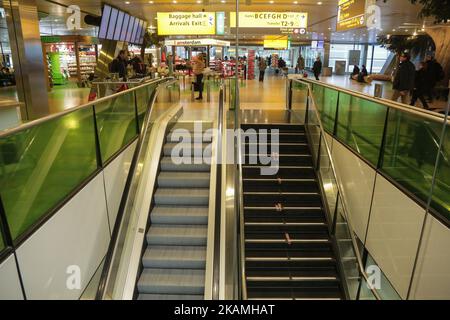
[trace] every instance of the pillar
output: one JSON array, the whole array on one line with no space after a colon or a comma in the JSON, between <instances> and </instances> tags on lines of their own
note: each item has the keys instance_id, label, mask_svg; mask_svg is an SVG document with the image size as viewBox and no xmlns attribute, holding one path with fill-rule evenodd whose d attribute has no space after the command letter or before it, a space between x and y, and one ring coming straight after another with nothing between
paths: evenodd
<instances>
[{"instance_id":1,"label":"pillar","mask_svg":"<svg viewBox=\"0 0 450 320\"><path fill-rule=\"evenodd\" d=\"M3 2L7 17L7 23L12 55L14 63L14 67L19 101L23 102L24 106L21 110L22 119L31 120L42 117L50 113L48 99L47 84L44 57L40 35L39 24L36 0L6 0Z\"/></svg>"}]
</instances>

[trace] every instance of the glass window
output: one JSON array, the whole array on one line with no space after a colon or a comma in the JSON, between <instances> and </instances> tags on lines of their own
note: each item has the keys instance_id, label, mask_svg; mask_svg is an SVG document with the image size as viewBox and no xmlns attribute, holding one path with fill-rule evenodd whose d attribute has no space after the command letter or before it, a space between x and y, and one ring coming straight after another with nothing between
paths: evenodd
<instances>
[{"instance_id":1,"label":"glass window","mask_svg":"<svg viewBox=\"0 0 450 320\"><path fill-rule=\"evenodd\" d=\"M380 46L369 46L368 54L366 63L368 71L372 73L380 73L383 67L391 54L391 52L384 48ZM372 58L372 54L373 56L373 61Z\"/></svg>"},{"instance_id":2,"label":"glass window","mask_svg":"<svg viewBox=\"0 0 450 320\"><path fill-rule=\"evenodd\" d=\"M331 44L330 49L330 53L329 66L333 68L334 71L336 61L346 61L346 70L347 72L351 72L353 67L349 63L349 51L352 50L359 50L361 51L361 55L360 66L365 63L362 61L364 54L364 45L344 44Z\"/></svg>"}]
</instances>

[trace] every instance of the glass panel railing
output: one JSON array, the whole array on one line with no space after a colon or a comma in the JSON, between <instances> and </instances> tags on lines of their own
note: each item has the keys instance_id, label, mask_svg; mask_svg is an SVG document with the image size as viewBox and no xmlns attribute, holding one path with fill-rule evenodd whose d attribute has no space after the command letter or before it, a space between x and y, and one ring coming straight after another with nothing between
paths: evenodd
<instances>
[{"instance_id":1,"label":"glass panel railing","mask_svg":"<svg viewBox=\"0 0 450 320\"><path fill-rule=\"evenodd\" d=\"M0 194L6 214L8 224L13 240L20 236L31 226L40 220L44 214L51 210L93 173L97 168L95 131L92 106L73 112L30 128L5 137L0 138Z\"/></svg>"},{"instance_id":2,"label":"glass panel railing","mask_svg":"<svg viewBox=\"0 0 450 320\"><path fill-rule=\"evenodd\" d=\"M97 126L99 134L100 148L102 161L106 162L124 146L128 144L131 140L137 136L137 128L135 102L134 92L130 92L122 95L115 99L105 101L95 105L95 109L97 122Z\"/></svg>"},{"instance_id":3,"label":"glass panel railing","mask_svg":"<svg viewBox=\"0 0 450 320\"><path fill-rule=\"evenodd\" d=\"M336 134L337 138L375 166L379 165L378 164L381 148L386 117L388 108L385 106L365 99L340 92L339 97L339 105L337 127Z\"/></svg>"},{"instance_id":4,"label":"glass panel railing","mask_svg":"<svg viewBox=\"0 0 450 320\"><path fill-rule=\"evenodd\" d=\"M309 140L318 178L324 193L324 199L332 236L335 238L337 245L337 253L339 257L343 279L343 283L348 298L353 300L358 299L359 286L362 279L368 278L363 268L362 255L361 249L358 245L357 237L351 223L351 218L348 214L347 206L342 191L341 185L336 174L336 169L331 156L331 150L323 124L321 113L318 109L318 104L316 100L316 95L320 90L317 85L314 85L316 93L310 95L309 100L305 127ZM322 101L326 99L325 92ZM373 295L378 298L374 291Z\"/></svg>"},{"instance_id":5,"label":"glass panel railing","mask_svg":"<svg viewBox=\"0 0 450 320\"><path fill-rule=\"evenodd\" d=\"M140 129L141 131L146 111L148 109L148 105L150 97L152 93L151 88L144 87L139 89L135 91L136 97L137 113L138 117L139 131Z\"/></svg>"},{"instance_id":6,"label":"glass panel railing","mask_svg":"<svg viewBox=\"0 0 450 320\"><path fill-rule=\"evenodd\" d=\"M429 121L418 115L408 114L399 110L390 110L386 132L384 155L381 170L384 173L411 192L416 197L420 199L426 203L428 200L438 152L440 138L434 136L432 132L440 132L442 129L442 123ZM440 194L444 185L439 183L436 194Z\"/></svg>"},{"instance_id":7,"label":"glass panel railing","mask_svg":"<svg viewBox=\"0 0 450 320\"><path fill-rule=\"evenodd\" d=\"M432 208L439 212L447 221L450 221L450 153L450 125L447 124L443 142L436 174L436 178L433 190L432 199L431 204Z\"/></svg>"},{"instance_id":8,"label":"glass panel railing","mask_svg":"<svg viewBox=\"0 0 450 320\"><path fill-rule=\"evenodd\" d=\"M0 230L0 253L6 248L5 241L4 243L3 235L1 229Z\"/></svg>"},{"instance_id":9,"label":"glass panel railing","mask_svg":"<svg viewBox=\"0 0 450 320\"><path fill-rule=\"evenodd\" d=\"M313 93L317 106L317 110L319 111L322 123L324 128L328 133L333 134L335 125L337 104L339 92L319 85L315 84L313 86Z\"/></svg>"},{"instance_id":10,"label":"glass panel railing","mask_svg":"<svg viewBox=\"0 0 450 320\"><path fill-rule=\"evenodd\" d=\"M358 262L352 240L351 230L348 224L346 214L344 210L341 197L339 195L336 211L336 215L335 236L339 252L340 259L342 267L342 272L344 277L348 295L351 300L356 300L358 297L358 289L361 278L358 266Z\"/></svg>"},{"instance_id":11,"label":"glass panel railing","mask_svg":"<svg viewBox=\"0 0 450 320\"><path fill-rule=\"evenodd\" d=\"M296 115L297 118L303 122L305 121L305 117L308 101L308 92L309 88L306 84L298 82L292 82L291 85L290 107L292 111L292 113Z\"/></svg>"}]
</instances>

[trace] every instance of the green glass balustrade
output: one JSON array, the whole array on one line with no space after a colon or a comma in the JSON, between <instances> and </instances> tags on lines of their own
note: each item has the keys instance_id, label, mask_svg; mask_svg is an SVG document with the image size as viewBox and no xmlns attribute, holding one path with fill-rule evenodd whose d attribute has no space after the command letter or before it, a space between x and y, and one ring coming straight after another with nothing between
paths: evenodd
<instances>
[{"instance_id":1,"label":"green glass balustrade","mask_svg":"<svg viewBox=\"0 0 450 320\"><path fill-rule=\"evenodd\" d=\"M448 220L450 220L450 126L447 122L446 130L443 142L438 165L437 169L436 180L433 191L431 204L432 208L436 210L444 217Z\"/></svg>"},{"instance_id":2,"label":"green glass balustrade","mask_svg":"<svg viewBox=\"0 0 450 320\"><path fill-rule=\"evenodd\" d=\"M97 169L94 120L92 107L79 110L0 139L0 193L6 215L8 225L13 239L16 239L32 225L37 222L71 193Z\"/></svg>"},{"instance_id":3,"label":"green glass balustrade","mask_svg":"<svg viewBox=\"0 0 450 320\"><path fill-rule=\"evenodd\" d=\"M336 110L338 101L339 91L331 89L319 85L313 84L313 94L316 104L318 111L319 111L321 120L324 128L328 133L333 134L335 125L336 114Z\"/></svg>"},{"instance_id":4,"label":"green glass balustrade","mask_svg":"<svg viewBox=\"0 0 450 320\"><path fill-rule=\"evenodd\" d=\"M2 252L5 248L6 247L4 242L3 237L1 230L0 231L0 252Z\"/></svg>"},{"instance_id":5,"label":"green glass balustrade","mask_svg":"<svg viewBox=\"0 0 450 320\"><path fill-rule=\"evenodd\" d=\"M339 106L336 135L338 139L375 166L378 165L388 107L381 104L377 103L341 92L339 95Z\"/></svg>"},{"instance_id":6,"label":"green glass balustrade","mask_svg":"<svg viewBox=\"0 0 450 320\"><path fill-rule=\"evenodd\" d=\"M107 162L113 156L137 136L137 128L134 92L130 92L122 95L115 99L105 101L95 105L98 132L100 144L100 149L103 163Z\"/></svg>"},{"instance_id":7,"label":"green glass balustrade","mask_svg":"<svg viewBox=\"0 0 450 320\"><path fill-rule=\"evenodd\" d=\"M408 190L418 198L427 203L430 193L433 174L438 153L439 143L440 138L438 135L442 128L442 123L427 121L422 117L406 113L395 109L391 109L389 115L387 127L384 153L381 171L386 174Z\"/></svg>"}]
</instances>

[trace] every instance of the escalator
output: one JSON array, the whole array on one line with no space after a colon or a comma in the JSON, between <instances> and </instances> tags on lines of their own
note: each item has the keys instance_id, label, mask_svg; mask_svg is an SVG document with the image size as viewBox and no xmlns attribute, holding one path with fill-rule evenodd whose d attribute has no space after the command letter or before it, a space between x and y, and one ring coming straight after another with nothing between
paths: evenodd
<instances>
[{"instance_id":1,"label":"escalator","mask_svg":"<svg viewBox=\"0 0 450 320\"><path fill-rule=\"evenodd\" d=\"M261 175L261 163L249 164L249 156L255 149L254 145L257 140L258 148L262 145L259 134L252 139L251 134L245 134L250 139L242 141L245 145L245 162L242 166L245 256L245 280L247 299L345 299L332 238L331 238L318 180L316 175L310 150L308 145L304 126L284 124L275 125L245 124L240 127L244 130L253 129L257 132L262 129L271 130L278 130L279 146L279 169L277 174L272 176Z\"/></svg>"},{"instance_id":2,"label":"escalator","mask_svg":"<svg viewBox=\"0 0 450 320\"><path fill-rule=\"evenodd\" d=\"M180 142L186 141L183 136L179 136L180 131L189 132L193 138L194 123L177 123L168 133L163 147L150 215L150 221L145 238L140 271L137 282L136 297L142 300L148 299L193 300L204 299L205 287L205 275L208 235L208 222L211 166L210 165L212 137L206 134L202 135L200 143L190 143L186 145L187 149L180 147ZM175 164L171 155L174 148L183 150L176 153L182 156L190 157L190 163ZM198 165L194 158L201 152L204 158ZM202 127L204 131L211 128L212 123L203 123ZM190 155L182 153L188 149L192 151Z\"/></svg>"}]
</instances>

